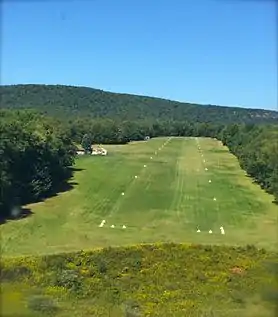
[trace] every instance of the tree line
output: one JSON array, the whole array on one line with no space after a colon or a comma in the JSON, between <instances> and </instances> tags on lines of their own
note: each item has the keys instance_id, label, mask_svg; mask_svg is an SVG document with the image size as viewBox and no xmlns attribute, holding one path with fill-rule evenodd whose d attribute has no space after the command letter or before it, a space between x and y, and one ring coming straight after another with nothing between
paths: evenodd
<instances>
[{"instance_id":1,"label":"tree line","mask_svg":"<svg viewBox=\"0 0 278 317\"><path fill-rule=\"evenodd\" d=\"M163 120L151 120L123 121L108 119L100 119L80 118L61 121L52 117L29 110L1 110L0 117L0 216L9 216L14 205L20 205L39 200L58 190L59 185L69 178L71 169L74 163L76 144L80 145L85 134L91 143L98 144L123 144L133 141L143 140L147 136L153 137L166 136L187 136L214 137L222 141L238 159L243 169L263 188L275 196L278 203L278 125L232 124L216 124L185 121Z\"/></svg>"},{"instance_id":2,"label":"tree line","mask_svg":"<svg viewBox=\"0 0 278 317\"><path fill-rule=\"evenodd\" d=\"M221 132L220 138L225 146L226 144L230 151L237 157L242 168L246 171L249 176L253 177L256 182L264 189L275 196L276 203L278 200L278 126L274 125L258 126L253 124L251 125L235 125L226 126Z\"/></svg>"},{"instance_id":3,"label":"tree line","mask_svg":"<svg viewBox=\"0 0 278 317\"><path fill-rule=\"evenodd\" d=\"M0 214L1 218L8 216L12 213L14 207L23 205L27 203L37 201L47 196L55 190L69 175L69 168L74 162L74 148L70 136L64 128L62 124L51 118L38 114L33 111L0 111Z\"/></svg>"}]
</instances>

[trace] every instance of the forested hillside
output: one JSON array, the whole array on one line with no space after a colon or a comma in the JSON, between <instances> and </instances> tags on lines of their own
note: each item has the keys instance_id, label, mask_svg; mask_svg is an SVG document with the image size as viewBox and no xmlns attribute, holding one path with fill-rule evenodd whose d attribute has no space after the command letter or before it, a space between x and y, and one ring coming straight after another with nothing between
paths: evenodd
<instances>
[{"instance_id":1,"label":"forested hillside","mask_svg":"<svg viewBox=\"0 0 278 317\"><path fill-rule=\"evenodd\" d=\"M272 111L253 109L247 109L231 107L223 107L208 105L200 105L173 101L149 97L107 92L100 90L90 88L56 85L17 85L13 86L0 86L1 100L1 107L13 109L26 108L32 108L63 118L76 117L109 118L115 120L147 120L152 121L157 119L164 120L210 123L245 123L278 122L278 112Z\"/></svg>"}]
</instances>

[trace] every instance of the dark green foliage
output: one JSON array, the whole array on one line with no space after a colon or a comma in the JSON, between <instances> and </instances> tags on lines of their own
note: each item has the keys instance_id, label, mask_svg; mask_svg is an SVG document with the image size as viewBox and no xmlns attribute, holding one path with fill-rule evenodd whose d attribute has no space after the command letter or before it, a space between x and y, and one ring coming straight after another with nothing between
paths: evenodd
<instances>
[{"instance_id":1,"label":"dark green foliage","mask_svg":"<svg viewBox=\"0 0 278 317\"><path fill-rule=\"evenodd\" d=\"M91 146L92 144L91 139L88 134L84 134L83 139L82 137L81 145L85 151L85 152L90 153L91 151Z\"/></svg>"},{"instance_id":2,"label":"dark green foliage","mask_svg":"<svg viewBox=\"0 0 278 317\"><path fill-rule=\"evenodd\" d=\"M221 107L210 105L201 106L196 104L184 103L162 99L143 96L106 92L101 90L83 87L78 87L58 85L16 85L12 86L0 86L1 99L1 107L14 109L25 108L33 108L61 118L78 116L96 118L108 118L119 121L139 121L147 119L153 121L157 119L162 120L216 123L222 123L271 122L278 120L278 113L274 111L261 110L255 109L246 109L231 107Z\"/></svg>"},{"instance_id":3,"label":"dark green foliage","mask_svg":"<svg viewBox=\"0 0 278 317\"><path fill-rule=\"evenodd\" d=\"M264 189L268 192L274 194L275 200L278 201L278 127L275 125L260 126L252 125L240 125L235 125L227 126L222 130L220 137L224 144L228 146L231 152L238 157L241 166L247 173L250 176Z\"/></svg>"},{"instance_id":4,"label":"dark green foliage","mask_svg":"<svg viewBox=\"0 0 278 317\"><path fill-rule=\"evenodd\" d=\"M60 123L53 119L38 114L32 111L0 111L0 118L0 217L9 216L13 207L18 206L41 199L52 193L69 175L68 167L72 165L74 156L73 146L66 130Z\"/></svg>"},{"instance_id":5,"label":"dark green foliage","mask_svg":"<svg viewBox=\"0 0 278 317\"><path fill-rule=\"evenodd\" d=\"M102 261L101 260L98 264L98 269L99 273L104 274L107 272L107 268L105 263Z\"/></svg>"}]
</instances>

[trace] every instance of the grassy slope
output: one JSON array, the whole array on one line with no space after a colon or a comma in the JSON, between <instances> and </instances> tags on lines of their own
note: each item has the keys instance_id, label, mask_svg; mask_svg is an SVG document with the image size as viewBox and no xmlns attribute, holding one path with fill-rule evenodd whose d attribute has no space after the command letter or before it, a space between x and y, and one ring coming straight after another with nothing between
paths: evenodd
<instances>
[{"instance_id":1,"label":"grassy slope","mask_svg":"<svg viewBox=\"0 0 278 317\"><path fill-rule=\"evenodd\" d=\"M244 172L240 169L236 158L215 140L207 139L199 139L204 158L199 153L196 140L192 138L173 138L157 155L153 154L168 139L160 138L147 142L140 142L122 146L107 146L109 153L107 157L85 157L77 160L77 167L83 170L76 173L73 181L78 183L74 189L44 202L28 206L35 214L19 221L13 221L1 226L2 242L2 254L9 256L22 254L49 253L87 249L97 247L123 245L138 243L163 241L228 244L253 244L270 249L276 249L277 207L271 203L272 197L266 194L248 178L244 176ZM103 228L97 227L102 219L106 219L108 226ZM219 229L223 225L227 235L221 235ZM119 227L124 224L128 227L125 231ZM116 229L108 228L111 224L115 225ZM196 233L197 225L202 232ZM208 233L209 228L213 230L213 235ZM126 192L123 197L120 192ZM204 170L205 165L209 171ZM133 178L138 174L138 179ZM213 201L214 196L217 200Z\"/></svg>"},{"instance_id":2,"label":"grassy slope","mask_svg":"<svg viewBox=\"0 0 278 317\"><path fill-rule=\"evenodd\" d=\"M275 315L275 302L278 294L276 277L278 260L278 256L263 250L259 251L254 248L243 248L176 245L172 244L164 245L156 244L126 248L112 248L91 252L82 252L70 254L63 254L41 258L29 258L3 259L1 272L2 288L3 295L1 308L3 317L19 316L38 317L49 316L64 317L68 316L123 317L149 316L166 317L170 316L181 317L185 316L200 317L236 317L240 316L251 317L269 317ZM30 303L38 294L49 301L42 307L37 299L30 308ZM135 314L134 303L138 308L140 315ZM46 307L48 314L42 312L43 307ZM60 308L55 313L52 306Z\"/></svg>"}]
</instances>

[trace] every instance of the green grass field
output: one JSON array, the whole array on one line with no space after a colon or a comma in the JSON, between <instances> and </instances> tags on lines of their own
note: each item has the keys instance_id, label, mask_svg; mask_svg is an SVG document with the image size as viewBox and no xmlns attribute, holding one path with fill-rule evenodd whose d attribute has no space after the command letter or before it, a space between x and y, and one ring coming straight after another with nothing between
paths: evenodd
<instances>
[{"instance_id":1,"label":"green grass field","mask_svg":"<svg viewBox=\"0 0 278 317\"><path fill-rule=\"evenodd\" d=\"M25 219L10 221L0 226L2 255L8 256L58 253L58 252L93 249L103 247L155 242L174 242L241 245L251 244L271 250L276 249L277 237L277 221L278 207L272 203L273 198L260 189L240 168L237 159L216 140L203 138L172 138L160 151L159 148L170 138L158 138L145 142L138 142L125 145L108 145L108 157L82 157L77 159L75 167L81 170L76 172L72 181L75 185L73 189L43 202L27 206L34 213ZM107 221L103 228L98 228L103 218ZM220 233L220 226L224 226L225 236ZM204 157L199 153L197 141L200 145ZM202 232L196 233L198 227ZM126 229L122 229L122 225L126 225ZM109 228L113 224L116 228Z\"/></svg>"}]
</instances>

